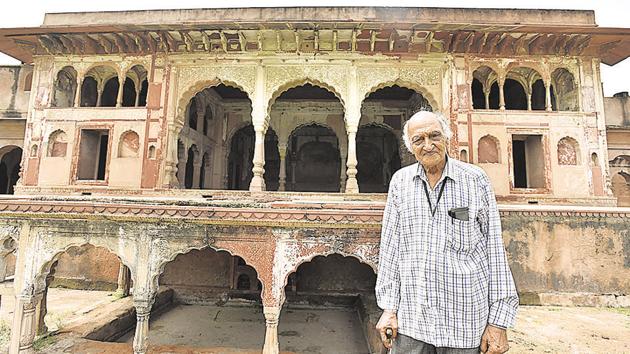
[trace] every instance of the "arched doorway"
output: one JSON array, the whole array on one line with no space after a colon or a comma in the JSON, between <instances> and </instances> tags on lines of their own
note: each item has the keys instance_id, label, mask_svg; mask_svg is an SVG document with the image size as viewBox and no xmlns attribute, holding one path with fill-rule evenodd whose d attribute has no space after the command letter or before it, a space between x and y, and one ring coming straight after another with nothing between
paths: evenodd
<instances>
[{"instance_id":1,"label":"arched doorway","mask_svg":"<svg viewBox=\"0 0 630 354\"><path fill-rule=\"evenodd\" d=\"M181 119L183 127L179 133L178 140L181 145L178 149L177 177L181 188L227 189L248 189L243 184L247 176L237 182L230 179L231 173L228 164L231 159L225 157L231 155L235 139L229 136L234 129L246 122L251 121L251 102L247 94L241 89L222 83L218 83L202 89L192 96L187 103ZM189 149L193 146L197 147L193 154L195 159L191 162ZM232 134L239 142L243 137L241 133ZM247 150L243 150L238 153L245 154ZM235 156L234 160L245 156Z\"/></svg>"},{"instance_id":2,"label":"arched doorway","mask_svg":"<svg viewBox=\"0 0 630 354\"><path fill-rule=\"evenodd\" d=\"M16 146L6 146L0 149L0 194L13 194L15 186L19 178L21 158L22 158L22 149Z\"/></svg>"},{"instance_id":3,"label":"arched doorway","mask_svg":"<svg viewBox=\"0 0 630 354\"><path fill-rule=\"evenodd\" d=\"M399 168L416 162L414 156L405 148L401 138L403 133L402 129L406 121L414 114L419 111L434 111L427 99L417 90L395 84L374 90L369 93L362 103L360 127L357 136L357 149L358 171L357 178L360 192L386 192L392 175Z\"/></svg>"},{"instance_id":4,"label":"arched doorway","mask_svg":"<svg viewBox=\"0 0 630 354\"><path fill-rule=\"evenodd\" d=\"M228 189L233 190L248 190L253 174L252 170L255 141L255 134L253 125L248 125L238 130L233 136L230 145L230 151L228 157ZM278 140L276 133L270 126L265 135L265 168L264 178L267 190L277 190L278 186L279 163Z\"/></svg>"},{"instance_id":5,"label":"arched doorway","mask_svg":"<svg viewBox=\"0 0 630 354\"><path fill-rule=\"evenodd\" d=\"M170 289L173 293L173 304L168 310L152 320L150 331L150 341L152 346L186 346L190 352L224 352L220 348L227 348L252 352L261 350L265 335L265 319L262 311L261 294L262 285L254 268L246 264L243 258L209 248L204 248L178 255L175 259L165 265L159 280L160 289ZM119 341L130 343L133 341L133 331Z\"/></svg>"},{"instance_id":6,"label":"arched doorway","mask_svg":"<svg viewBox=\"0 0 630 354\"><path fill-rule=\"evenodd\" d=\"M286 161L287 179L287 190L305 192L338 192L340 187L340 175L341 167L339 145L337 137L333 130L327 127L315 124L311 124L297 129L290 135Z\"/></svg>"}]
</instances>

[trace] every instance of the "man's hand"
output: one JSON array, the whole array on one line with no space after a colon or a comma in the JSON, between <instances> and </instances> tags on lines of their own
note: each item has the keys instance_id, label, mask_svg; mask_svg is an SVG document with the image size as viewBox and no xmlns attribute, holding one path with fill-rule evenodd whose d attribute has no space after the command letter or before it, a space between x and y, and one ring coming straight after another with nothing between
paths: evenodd
<instances>
[{"instance_id":1,"label":"man's hand","mask_svg":"<svg viewBox=\"0 0 630 354\"><path fill-rule=\"evenodd\" d=\"M481 341L481 346L480 348L482 353L491 354L501 354L507 352L509 348L506 329L499 328L488 324L482 336Z\"/></svg>"},{"instance_id":2,"label":"man's hand","mask_svg":"<svg viewBox=\"0 0 630 354\"><path fill-rule=\"evenodd\" d=\"M386 348L391 349L393 340L397 335L397 317L396 312L389 310L385 310L381 316L375 328L379 331L381 338L383 344ZM386 330L388 328L392 328L392 333L391 340L387 339Z\"/></svg>"}]
</instances>

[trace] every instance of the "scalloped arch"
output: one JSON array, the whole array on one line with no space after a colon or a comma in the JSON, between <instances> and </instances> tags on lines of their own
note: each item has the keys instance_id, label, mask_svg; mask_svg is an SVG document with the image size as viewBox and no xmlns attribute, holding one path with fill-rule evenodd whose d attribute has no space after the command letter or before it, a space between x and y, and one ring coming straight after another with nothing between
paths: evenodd
<instances>
[{"instance_id":1,"label":"scalloped arch","mask_svg":"<svg viewBox=\"0 0 630 354\"><path fill-rule=\"evenodd\" d=\"M333 128L324 123L313 121L309 121L300 124L294 127L291 131L288 136L288 141L290 141L292 136L296 132L300 129L313 125L327 129L334 133L339 144L339 138Z\"/></svg>"},{"instance_id":2,"label":"scalloped arch","mask_svg":"<svg viewBox=\"0 0 630 354\"><path fill-rule=\"evenodd\" d=\"M291 89L308 84L322 88L334 94L340 102L345 112L346 106L344 98L339 91L334 85L329 83L306 76L298 79L293 78L289 79L278 85L274 87L271 91L272 93L269 97L267 101L267 120L268 118L272 107L275 102L280 95L285 92Z\"/></svg>"},{"instance_id":3,"label":"scalloped arch","mask_svg":"<svg viewBox=\"0 0 630 354\"><path fill-rule=\"evenodd\" d=\"M256 277L262 284L261 296L264 300L265 290L265 282L261 279L259 270L253 265L247 262L246 257L231 250L226 248L219 248L208 245L204 245L202 246L189 246L181 248L172 252L165 258L163 258L159 265L154 268L158 270L154 274L150 274L150 282L151 290L157 292L159 288L159 278L163 273L166 265L175 260L177 256L186 254L194 250L199 250L210 249L216 252L225 252L234 257L239 257L243 259L247 265L253 268L256 272ZM149 271L153 271L153 268Z\"/></svg>"},{"instance_id":4,"label":"scalloped arch","mask_svg":"<svg viewBox=\"0 0 630 354\"><path fill-rule=\"evenodd\" d=\"M207 88L212 88L221 84L238 89L246 94L251 106L252 102L251 93L246 90L243 86L233 81L216 77L213 79L207 79L199 80L186 88L179 98L177 102L175 116L175 122L185 125L185 119L186 107L188 106L188 102L197 94Z\"/></svg>"},{"instance_id":5,"label":"scalloped arch","mask_svg":"<svg viewBox=\"0 0 630 354\"><path fill-rule=\"evenodd\" d=\"M42 262L38 264L37 272L34 276L34 282L40 286L45 286L45 279L50 272L50 269L53 263L64 253L73 248L79 248L87 246L91 246L97 248L102 248L115 255L123 264L129 268L131 274L131 278L134 282L136 278L136 269L132 266L133 262L125 259L116 251L114 250L105 243L97 243L86 241L80 242L71 242L61 247L56 248L53 252L53 256L46 260L41 260Z\"/></svg>"},{"instance_id":6,"label":"scalloped arch","mask_svg":"<svg viewBox=\"0 0 630 354\"><path fill-rule=\"evenodd\" d=\"M430 106L433 111L439 111L441 107L430 92L423 86L417 83L410 81L398 79L394 80L390 80L381 82L373 86L363 94L363 98L361 99L361 105L369 95L374 92L380 89L391 87L395 85L409 89L415 91L424 97L428 101Z\"/></svg>"},{"instance_id":7,"label":"scalloped arch","mask_svg":"<svg viewBox=\"0 0 630 354\"><path fill-rule=\"evenodd\" d=\"M302 259L293 266L291 268L286 274L283 274L283 280L281 290L281 295L284 299L286 296L284 290L288 282L288 278L291 274L296 272L299 267L304 264L311 262L315 258L319 256L324 257L324 258L335 254L343 256L345 258L355 258L362 264L368 265L377 275L377 264L370 262L369 260L363 259L358 255L350 253L339 251L330 250L330 251L322 253L318 253L310 255Z\"/></svg>"}]
</instances>

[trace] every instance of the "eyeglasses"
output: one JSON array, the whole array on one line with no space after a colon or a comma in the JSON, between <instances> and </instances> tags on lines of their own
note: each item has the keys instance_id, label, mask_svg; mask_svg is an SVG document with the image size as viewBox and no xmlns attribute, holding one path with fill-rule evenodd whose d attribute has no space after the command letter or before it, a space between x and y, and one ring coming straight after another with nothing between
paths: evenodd
<instances>
[{"instance_id":1,"label":"eyeglasses","mask_svg":"<svg viewBox=\"0 0 630 354\"><path fill-rule=\"evenodd\" d=\"M433 144L433 142L437 142L441 141L444 137L444 135L439 131L434 131L427 134L417 135L412 137L411 141L413 145L420 147L426 145L427 137Z\"/></svg>"}]
</instances>

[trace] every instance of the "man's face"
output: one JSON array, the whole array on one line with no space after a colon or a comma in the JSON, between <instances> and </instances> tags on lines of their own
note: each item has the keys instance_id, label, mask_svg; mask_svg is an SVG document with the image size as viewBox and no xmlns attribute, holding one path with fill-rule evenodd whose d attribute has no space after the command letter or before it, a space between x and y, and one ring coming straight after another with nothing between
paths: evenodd
<instances>
[{"instance_id":1,"label":"man's face","mask_svg":"<svg viewBox=\"0 0 630 354\"><path fill-rule=\"evenodd\" d=\"M438 120L433 114L427 113L420 119L416 119L408 124L408 129L409 139L411 143L412 150L416 158L427 171L438 167L446 160L446 137Z\"/></svg>"}]
</instances>

